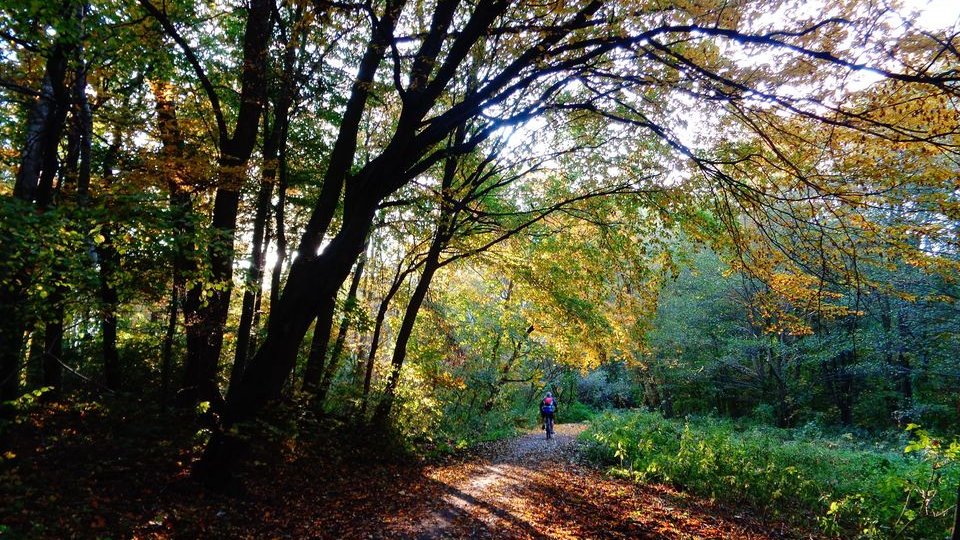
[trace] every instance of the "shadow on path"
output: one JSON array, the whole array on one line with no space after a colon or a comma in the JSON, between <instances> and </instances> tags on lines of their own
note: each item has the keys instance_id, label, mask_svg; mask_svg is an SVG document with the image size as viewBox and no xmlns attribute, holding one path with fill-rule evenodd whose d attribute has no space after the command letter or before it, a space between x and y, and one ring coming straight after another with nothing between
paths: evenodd
<instances>
[{"instance_id":1,"label":"shadow on path","mask_svg":"<svg viewBox=\"0 0 960 540\"><path fill-rule=\"evenodd\" d=\"M396 520L384 533L388 537L406 537L422 539L458 538L711 538L763 539L796 537L789 531L767 528L748 516L730 515L711 503L682 494L664 486L644 486L609 478L593 468L579 464L576 436L586 428L583 424L557 425L557 437L547 441L541 432L534 432L518 438L489 444L479 450L474 460L428 470L426 476L441 487L435 498L421 502L418 508Z\"/></svg>"}]
</instances>

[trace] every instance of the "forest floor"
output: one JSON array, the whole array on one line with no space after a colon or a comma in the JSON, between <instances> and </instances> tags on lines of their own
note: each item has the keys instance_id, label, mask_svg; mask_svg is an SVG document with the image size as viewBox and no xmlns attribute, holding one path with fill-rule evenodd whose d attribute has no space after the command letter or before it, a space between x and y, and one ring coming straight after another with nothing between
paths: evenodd
<instances>
[{"instance_id":1,"label":"forest floor","mask_svg":"<svg viewBox=\"0 0 960 540\"><path fill-rule=\"evenodd\" d=\"M188 421L177 435L105 413L98 407L82 410L50 407L14 428L0 464L0 538L399 538L422 539L465 538L716 538L761 539L798 538L801 534L785 526L660 485L641 485L611 478L583 461L576 436L586 427L582 424L558 425L555 439L545 440L542 430L484 445L442 462L377 459L334 438L311 442L289 440L245 451L236 475L243 489L231 495L212 493L189 479L189 464L196 451Z\"/></svg>"},{"instance_id":2,"label":"forest floor","mask_svg":"<svg viewBox=\"0 0 960 540\"><path fill-rule=\"evenodd\" d=\"M387 527L399 536L426 539L453 538L548 538L555 539L594 538L718 538L759 539L796 537L788 528L764 526L752 516L733 513L706 500L694 498L662 485L640 485L610 478L582 461L577 438L587 424L559 424L554 438L547 440L542 431L530 432L520 437L483 445L470 460L428 469L427 475L440 489L411 512L387 522Z\"/></svg>"}]
</instances>

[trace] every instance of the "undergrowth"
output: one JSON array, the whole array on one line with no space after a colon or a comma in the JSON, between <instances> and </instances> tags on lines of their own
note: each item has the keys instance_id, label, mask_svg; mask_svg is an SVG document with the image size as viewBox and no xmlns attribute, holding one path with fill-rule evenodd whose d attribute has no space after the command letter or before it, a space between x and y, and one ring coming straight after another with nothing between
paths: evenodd
<instances>
[{"instance_id":1,"label":"undergrowth","mask_svg":"<svg viewBox=\"0 0 960 540\"><path fill-rule=\"evenodd\" d=\"M510 438L521 434L524 430L537 429L540 425L540 416L538 404L521 403L505 409L497 409L477 414L453 414L441 418L435 430L425 432L414 437L408 437L414 453L419 453L431 457L437 457L454 453L474 446L480 443ZM588 405L578 402L565 406L561 405L556 415L556 423L576 423L589 422L597 413Z\"/></svg>"},{"instance_id":2,"label":"undergrowth","mask_svg":"<svg viewBox=\"0 0 960 540\"><path fill-rule=\"evenodd\" d=\"M835 537L932 539L949 537L960 473L957 461L960 445L939 440L912 425L909 437L898 444L857 438L852 435L826 436L815 426L789 430L756 425L744 426L731 421L713 418L664 419L660 414L634 411L626 413L605 413L593 419L592 427L582 437L589 441L587 452L596 461L611 467L612 474L642 482L665 482L694 493L753 508L762 515L808 525L814 519L822 535Z\"/></svg>"}]
</instances>

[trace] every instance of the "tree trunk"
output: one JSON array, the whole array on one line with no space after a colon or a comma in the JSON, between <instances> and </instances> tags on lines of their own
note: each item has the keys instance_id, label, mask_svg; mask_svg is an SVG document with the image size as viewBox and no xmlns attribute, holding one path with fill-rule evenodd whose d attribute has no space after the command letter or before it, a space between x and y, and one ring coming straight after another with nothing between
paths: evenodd
<instances>
[{"instance_id":1,"label":"tree trunk","mask_svg":"<svg viewBox=\"0 0 960 540\"><path fill-rule=\"evenodd\" d=\"M57 148L53 147L41 174L38 190L38 205L42 208L55 205L60 198L66 196L65 189L73 182L78 206L83 207L88 203L90 174L90 152L92 121L86 98L86 76L81 57L76 59L80 66L75 70L72 94L73 106L70 127L67 137L67 154L62 167L57 171ZM69 291L66 281L67 267L59 260L50 271L53 275L54 289L47 298L48 314L51 318L45 321L43 368L45 386L53 387L52 397L62 394L63 374L63 340L65 309L64 305ZM59 121L62 126L66 124L66 115L70 108L70 100L65 90L58 107L63 113ZM59 179L55 190L53 184L54 171L59 172ZM77 57L82 54L82 47L76 46ZM78 16L83 18L83 6L78 9Z\"/></svg>"},{"instance_id":2,"label":"tree trunk","mask_svg":"<svg viewBox=\"0 0 960 540\"><path fill-rule=\"evenodd\" d=\"M360 124L377 70L393 37L393 31L404 5L403 1L388 5L364 51L342 118L337 138L331 153L318 201L308 222L283 292L271 306L271 316L266 340L252 359L233 399L228 405L225 420L228 424L253 414L267 402L277 396L295 364L299 345L311 322L317 315L317 307L332 312L336 294L361 252L379 203L388 193L373 189L360 189L362 182L357 182L352 194L346 179L354 161ZM381 177L404 169L402 160L394 157L390 159L379 159L365 167L366 177ZM343 204L343 222L340 230L323 252L319 254L319 248L340 203L344 185L348 187Z\"/></svg>"},{"instance_id":3,"label":"tree trunk","mask_svg":"<svg viewBox=\"0 0 960 540\"><path fill-rule=\"evenodd\" d=\"M92 247L90 251L96 251L99 262L98 274L102 307L100 313L103 371L105 386L111 390L119 390L122 384L122 376L117 345L117 308L119 301L118 293L113 283L114 276L120 265L119 255L113 246L113 231L110 224L106 224L102 230L103 240L100 244ZM76 183L78 203L81 207L88 205L90 197L89 191L91 172L92 115L86 93L87 75L82 59L78 59L79 67L77 68L73 94L74 115L73 119L75 146L75 154L67 160ZM103 176L106 184L110 186L113 174L112 170L117 158L120 146L120 133L115 131L114 138L103 160ZM86 10L85 6L80 8L82 17ZM87 239L93 246L93 239Z\"/></svg>"},{"instance_id":4,"label":"tree trunk","mask_svg":"<svg viewBox=\"0 0 960 540\"><path fill-rule=\"evenodd\" d=\"M261 300L265 257L269 244L267 224L274 185L279 172L281 186L281 195L277 210L281 212L284 203L286 174L285 163L289 116L295 94L296 58L300 42L300 32L296 32L291 43L286 40L286 33L281 30L281 42L284 47L281 76L277 102L274 109L273 130L266 129L268 122L264 119L263 171L260 191L257 202L250 267L248 271L237 338L235 359L230 381L230 388L237 384L249 358L249 351L252 338L251 332L255 330L259 317L259 307ZM304 14L299 7L293 17L298 23ZM277 220L279 230L283 220L282 214Z\"/></svg>"},{"instance_id":5,"label":"tree trunk","mask_svg":"<svg viewBox=\"0 0 960 540\"><path fill-rule=\"evenodd\" d=\"M384 394L373 416L372 423L378 426L384 426L392 408L395 392L398 385L401 369L406 356L406 350L420 308L436 270L439 266L438 261L440 249L439 242L435 239L430 251L420 279L408 304L398 333L391 363L392 368Z\"/></svg>"},{"instance_id":6,"label":"tree trunk","mask_svg":"<svg viewBox=\"0 0 960 540\"><path fill-rule=\"evenodd\" d=\"M86 98L86 77L81 58L77 58L79 65L74 74L75 78L72 95L74 104L71 126L67 139L68 154L63 167L58 170L57 145L69 112L71 99L66 87L65 77L60 82L62 89L58 96L57 115L57 138L45 141L52 146L47 151L37 190L38 206L42 209L56 204L59 197L55 196L53 178L59 174L56 191L59 195L71 179L75 184L78 204L82 207L87 203L90 174L90 152L92 121ZM44 385L53 388L50 395L55 398L63 393L63 343L65 310L64 303L69 292L65 277L67 270L62 263L55 263L52 269L55 290L46 298L51 319L45 321L43 368ZM83 50L78 44L70 48L80 56ZM76 13L81 19L84 14L82 5Z\"/></svg>"},{"instance_id":7,"label":"tree trunk","mask_svg":"<svg viewBox=\"0 0 960 540\"><path fill-rule=\"evenodd\" d=\"M87 68L82 58L78 58L78 66L76 70L73 99L75 120L78 132L78 153L79 165L76 172L77 192L80 206L86 206L89 200L89 190L92 164L91 159L91 152L93 132L93 118L86 92L87 86ZM86 6L81 6L81 17L85 16ZM78 52L82 53L82 48L78 48Z\"/></svg>"},{"instance_id":8,"label":"tree trunk","mask_svg":"<svg viewBox=\"0 0 960 540\"><path fill-rule=\"evenodd\" d=\"M265 264L262 264L258 275L256 279L258 284L254 300L253 311L253 318L251 322L249 349L254 351L258 343L256 339L261 324L263 292L263 281L266 275L266 271ZM268 218L260 259L265 263L269 251L269 247L272 241L271 230L268 213ZM249 353L247 358L249 359Z\"/></svg>"},{"instance_id":9,"label":"tree trunk","mask_svg":"<svg viewBox=\"0 0 960 540\"><path fill-rule=\"evenodd\" d=\"M29 203L35 201L42 211L52 202L52 182L57 170L57 147L60 141L67 113L68 94L65 83L70 47L58 41L53 46L47 60L40 90L40 95L28 114L26 132L14 186L14 198ZM20 391L21 358L25 334L33 314L24 310L28 298L27 291L30 287L31 272L28 265L7 276L0 288L0 403L18 398Z\"/></svg>"},{"instance_id":10,"label":"tree trunk","mask_svg":"<svg viewBox=\"0 0 960 540\"><path fill-rule=\"evenodd\" d=\"M26 316L22 309L26 296L20 291L10 291L16 286L11 283L2 285L0 301L0 403L13 400L19 397L20 385L20 367L26 324L24 320Z\"/></svg>"},{"instance_id":11,"label":"tree trunk","mask_svg":"<svg viewBox=\"0 0 960 540\"><path fill-rule=\"evenodd\" d=\"M33 390L42 387L43 379L43 373L42 362L44 342L43 331L43 325L41 321L37 321L31 334L29 347L27 352L26 363L26 390Z\"/></svg>"},{"instance_id":12,"label":"tree trunk","mask_svg":"<svg viewBox=\"0 0 960 540\"><path fill-rule=\"evenodd\" d=\"M52 396L59 396L62 392L63 375L62 377L63 333L64 328L63 323L64 311L61 299L52 298L53 310L52 317L45 322L44 341L44 348L41 363L43 370L43 385L54 388L51 392Z\"/></svg>"},{"instance_id":13,"label":"tree trunk","mask_svg":"<svg viewBox=\"0 0 960 540\"><path fill-rule=\"evenodd\" d=\"M172 228L176 235L171 270L171 293L169 303L169 314L161 352L161 378L159 392L159 404L161 413L166 414L169 405L173 366L173 351L179 312L183 310L184 328L196 315L196 300L187 308L185 273L197 270L194 248L195 232L192 201L184 185L188 181L183 166L185 143L178 121L169 83L163 82L155 84L155 94L158 125L168 172L169 205L171 212Z\"/></svg>"},{"instance_id":14,"label":"tree trunk","mask_svg":"<svg viewBox=\"0 0 960 540\"><path fill-rule=\"evenodd\" d=\"M117 310L119 302L119 296L113 282L116 274L120 267L120 257L113 244L114 232L113 223L106 223L102 229L103 241L96 247L100 263L98 273L102 305L101 312L101 330L104 376L107 387L113 390L119 390L121 386L121 374L119 354L117 347ZM103 160L103 177L107 186L112 185L113 171L121 145L121 132L115 130L112 142Z\"/></svg>"},{"instance_id":15,"label":"tree trunk","mask_svg":"<svg viewBox=\"0 0 960 540\"><path fill-rule=\"evenodd\" d=\"M392 299L400 289L403 280L402 276L406 274L398 274L387 294L386 294L379 307L376 318L369 352L366 361L363 383L361 405L359 415L362 419L365 416L368 404L376 355L378 351L381 333L387 310Z\"/></svg>"},{"instance_id":16,"label":"tree trunk","mask_svg":"<svg viewBox=\"0 0 960 540\"><path fill-rule=\"evenodd\" d=\"M207 253L213 288L204 300L203 283L193 287L189 295L188 305L194 307L194 316L187 326L187 354L184 371L184 397L194 401L206 401L217 403L221 402L218 378L219 364L232 285L232 269L234 234L239 202L239 190L219 188L215 196L213 222L211 226L213 233ZM223 173L219 181L224 184L239 186L242 181L234 171L227 172L228 168L236 170L242 165L232 160L221 160L220 167Z\"/></svg>"},{"instance_id":17,"label":"tree trunk","mask_svg":"<svg viewBox=\"0 0 960 540\"><path fill-rule=\"evenodd\" d=\"M335 310L333 299L323 302L319 305L308 357L304 372L303 389L310 392L316 392L322 378L327 355Z\"/></svg>"},{"instance_id":18,"label":"tree trunk","mask_svg":"<svg viewBox=\"0 0 960 540\"><path fill-rule=\"evenodd\" d=\"M169 387L172 380L173 350L178 312L182 311L188 342L193 334L190 329L196 322L201 299L197 288L192 286L189 292L186 287L186 276L196 273L199 265L196 258L195 227L192 202L187 185L192 183L185 166L185 140L179 125L173 87L168 81L157 80L152 82L158 126L169 193L168 197L171 216L171 227L175 234L171 276L172 281L170 305L170 316L174 318L168 322L162 348L160 402L161 409L165 409L170 395ZM194 402L195 393L189 390L183 395L182 406ZM192 379L191 375L184 373L184 388Z\"/></svg>"},{"instance_id":19,"label":"tree trunk","mask_svg":"<svg viewBox=\"0 0 960 540\"><path fill-rule=\"evenodd\" d=\"M328 392L339 366L350 321L351 310L355 308L359 284L362 277L365 263L365 257L361 256L357 263L351 282L344 308L344 313L338 329L338 334L323 373L315 398L315 404L318 409L323 407Z\"/></svg>"},{"instance_id":20,"label":"tree trunk","mask_svg":"<svg viewBox=\"0 0 960 540\"><path fill-rule=\"evenodd\" d=\"M447 199L451 197L451 190L458 165L456 153L452 152L445 160L440 186L439 208L435 235L426 255L421 276L407 306L397 337L391 363L392 369L382 398L372 418L372 423L376 426L385 426L393 404L395 392L398 385L402 366L405 360L407 346L413 330L417 316L435 273L440 266L440 254L453 235L454 210ZM457 128L450 141L452 148L461 145L466 135L465 126Z\"/></svg>"},{"instance_id":21,"label":"tree trunk","mask_svg":"<svg viewBox=\"0 0 960 540\"><path fill-rule=\"evenodd\" d=\"M359 62L357 74L344 110L337 138L330 155L319 198L306 227L285 288L273 311L266 340L250 363L234 399L227 405L225 421L229 424L254 414L268 401L277 396L295 363L299 344L317 312L317 305L332 311L335 296L362 251L380 202L418 174L413 166L466 120L479 113L480 104L498 91L546 47L554 46L567 32L558 32L531 49L479 92L422 132L423 120L433 107L473 44L484 36L487 28L508 6L507 2L482 3L472 15L468 29L460 36L443 69L438 70L436 79L428 80L452 20L457 2L447 3L435 12L429 34L410 69L410 79L394 135L380 154L355 173L351 173L355 158L359 128L377 70L393 38L394 28L405 2L388 3ZM320 248L338 208L343 208L340 228L321 254ZM600 8L598 3L586 7L577 17L584 18Z\"/></svg>"},{"instance_id":22,"label":"tree trunk","mask_svg":"<svg viewBox=\"0 0 960 540\"><path fill-rule=\"evenodd\" d=\"M211 242L206 254L214 289L206 294L205 302L200 302L201 291L196 288L188 295L191 308L198 304L192 323L187 325L188 349L184 372L185 397L219 404L222 400L218 383L219 364L229 306L233 274L234 238L240 199L240 190L245 179L246 166L254 148L266 92L266 55L273 23L272 0L252 0L248 9L243 51L240 99L233 135L226 133L224 124L220 124L220 158L218 162L218 187L214 197Z\"/></svg>"},{"instance_id":23,"label":"tree trunk","mask_svg":"<svg viewBox=\"0 0 960 540\"><path fill-rule=\"evenodd\" d=\"M52 178L56 171L57 158L56 152L62 133L67 112L67 94L65 82L69 49L61 43L56 43L53 47L47 62L41 86L40 96L28 115L26 135L14 189L14 197L27 201L36 201L42 208L51 202L52 191ZM41 185L44 178L50 179L49 185Z\"/></svg>"},{"instance_id":24,"label":"tree trunk","mask_svg":"<svg viewBox=\"0 0 960 540\"><path fill-rule=\"evenodd\" d=\"M911 366L909 356L906 354L904 341L911 330L905 315L904 310L899 310L897 327L900 338L900 343L897 349L897 389L901 396L903 405L908 406L911 404L913 396L913 367Z\"/></svg>"},{"instance_id":25,"label":"tree trunk","mask_svg":"<svg viewBox=\"0 0 960 540\"><path fill-rule=\"evenodd\" d=\"M245 367L247 360L253 322L256 299L262 287L264 242L266 225L273 189L275 170L270 164L276 157L276 148L271 135L264 150L264 166L260 189L257 198L250 263L246 277L240 319L237 332L234 364L231 372L230 385L236 384Z\"/></svg>"},{"instance_id":26,"label":"tree trunk","mask_svg":"<svg viewBox=\"0 0 960 540\"><path fill-rule=\"evenodd\" d=\"M322 306L321 313L325 319L332 321L335 296L362 250L376 209L376 201L369 201L367 206L357 215L347 215L339 233L322 254L313 257L303 253L294 261L285 287L270 318L266 339L248 366L227 409L226 422L231 423L248 417L270 400L278 396L295 363L299 346L310 324L317 316L317 306ZM318 283L317 276L325 278ZM329 327L325 331L329 337Z\"/></svg>"},{"instance_id":27,"label":"tree trunk","mask_svg":"<svg viewBox=\"0 0 960 540\"><path fill-rule=\"evenodd\" d=\"M843 425L848 426L853 425L853 400L852 396L853 388L853 378L849 368L853 358L853 352L848 350L840 354L837 360L837 364L836 373L838 380L836 387L836 400L840 413L840 420Z\"/></svg>"},{"instance_id":28,"label":"tree trunk","mask_svg":"<svg viewBox=\"0 0 960 540\"><path fill-rule=\"evenodd\" d=\"M422 273L405 311L397 337L391 363L392 369L382 398L372 418L372 423L376 426L385 426L393 404L395 392L398 385L402 366L405 360L407 347L418 314L435 273L440 266L439 259L442 250L451 238L450 210L445 201L441 200L436 233L426 255ZM449 159L441 184L441 192L446 195L450 188L456 168L455 159Z\"/></svg>"},{"instance_id":29,"label":"tree trunk","mask_svg":"<svg viewBox=\"0 0 960 540\"><path fill-rule=\"evenodd\" d=\"M165 415L168 409L171 378L173 349L180 299L183 293L182 279L178 275L174 275L172 281L171 294L169 306L169 317L162 347L161 368L161 380L159 402L161 413Z\"/></svg>"},{"instance_id":30,"label":"tree trunk","mask_svg":"<svg viewBox=\"0 0 960 540\"><path fill-rule=\"evenodd\" d=\"M287 186L286 145L286 132L282 136L283 141L280 146L278 167L279 175L278 196L276 205L274 209L277 253L275 262L271 272L269 304L270 319L272 319L275 308L277 306L280 293L283 267L286 258L287 244L285 225L285 206Z\"/></svg>"},{"instance_id":31,"label":"tree trunk","mask_svg":"<svg viewBox=\"0 0 960 540\"><path fill-rule=\"evenodd\" d=\"M104 241L99 247L98 251L100 255L100 270L99 275L101 299L103 303L101 321L102 353L105 383L107 388L115 391L120 390L122 383L122 377L120 361L117 345L117 310L119 303L119 296L113 281L116 271L119 267L119 256L113 245L113 235L111 229L107 228L103 232Z\"/></svg>"}]
</instances>

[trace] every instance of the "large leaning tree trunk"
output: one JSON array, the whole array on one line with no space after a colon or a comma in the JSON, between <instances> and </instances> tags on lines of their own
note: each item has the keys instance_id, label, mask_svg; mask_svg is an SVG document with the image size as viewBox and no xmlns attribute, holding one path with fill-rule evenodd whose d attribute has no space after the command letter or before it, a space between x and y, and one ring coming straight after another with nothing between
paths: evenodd
<instances>
[{"instance_id":1,"label":"large leaning tree trunk","mask_svg":"<svg viewBox=\"0 0 960 540\"><path fill-rule=\"evenodd\" d=\"M373 78L391 40L394 26L402 8L402 3L390 5L379 21L378 29L367 46L359 65L358 71L324 178L320 196L298 249L299 256L292 265L283 292L272 307L266 339L247 367L243 377L232 391L225 419L227 423L246 417L258 410L268 400L278 396L295 363L299 345L311 322L318 315L317 306L322 306L324 318L333 321L334 297L359 254L376 210L377 200L368 200L354 206L350 215L345 214L340 232L320 254L320 243L336 211L346 176L353 162L361 119L369 96ZM316 331L329 332L327 325L318 325ZM318 276L322 276L322 283L316 283Z\"/></svg>"},{"instance_id":2,"label":"large leaning tree trunk","mask_svg":"<svg viewBox=\"0 0 960 540\"><path fill-rule=\"evenodd\" d=\"M296 360L298 347L320 305L327 311L334 308L334 297L360 255L380 202L425 170L442 161L447 151L431 152L456 129L478 115L491 100L500 102L538 80L539 75L519 76L589 18L601 5L594 1L571 16L567 24L545 33L501 70L484 81L478 89L424 123L473 49L488 33L492 25L505 11L509 2L489 2L478 5L447 48L445 57L437 58L445 43L458 1L442 1L437 4L430 27L410 67L409 82L401 91L404 104L391 139L382 152L355 173L348 174L354 159L358 128L376 70L393 38L393 28L403 6L391 3L382 15L361 60L326 173L320 199L310 219L282 295L271 318L267 338L252 361L233 398L227 405L225 420L228 424L254 414L269 400L277 397ZM317 253L335 211L343 187L342 224L321 253ZM480 143L481 136L461 151L467 152ZM494 133L492 126L485 135Z\"/></svg>"}]
</instances>

